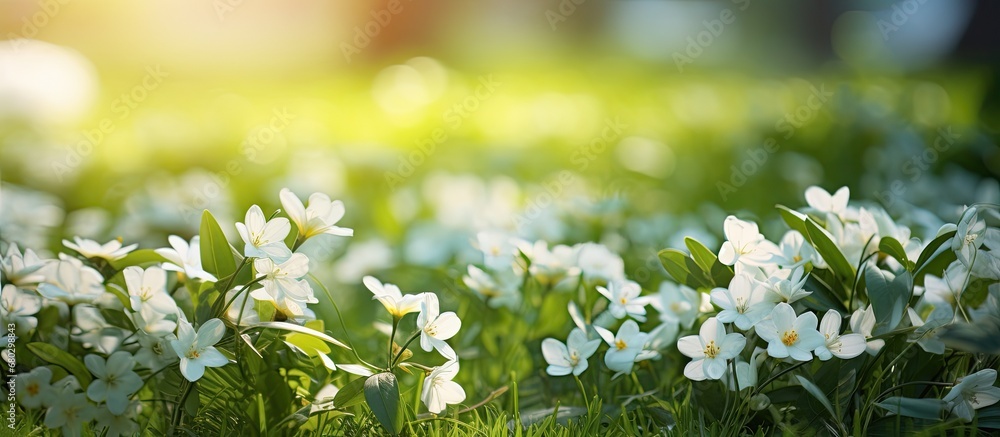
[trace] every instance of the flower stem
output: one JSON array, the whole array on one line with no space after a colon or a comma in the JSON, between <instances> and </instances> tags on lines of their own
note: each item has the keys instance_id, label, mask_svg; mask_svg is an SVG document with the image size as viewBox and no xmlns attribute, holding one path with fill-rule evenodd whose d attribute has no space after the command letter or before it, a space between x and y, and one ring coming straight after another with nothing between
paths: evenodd
<instances>
[{"instance_id":1,"label":"flower stem","mask_svg":"<svg viewBox=\"0 0 1000 437\"><path fill-rule=\"evenodd\" d=\"M394 358L390 361L389 366L390 370L393 368L407 348L419 335L420 331L415 331L400 349Z\"/></svg>"}]
</instances>

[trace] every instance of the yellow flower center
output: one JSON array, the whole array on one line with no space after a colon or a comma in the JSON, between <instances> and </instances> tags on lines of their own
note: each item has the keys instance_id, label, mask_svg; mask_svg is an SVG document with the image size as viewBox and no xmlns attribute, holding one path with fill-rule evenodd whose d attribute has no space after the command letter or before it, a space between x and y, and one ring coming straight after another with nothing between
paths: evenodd
<instances>
[{"instance_id":1,"label":"yellow flower center","mask_svg":"<svg viewBox=\"0 0 1000 437\"><path fill-rule=\"evenodd\" d=\"M426 333L430 336L432 337L436 337L437 331L437 326L433 324L429 324L425 326L424 331Z\"/></svg>"},{"instance_id":2,"label":"yellow flower center","mask_svg":"<svg viewBox=\"0 0 1000 437\"><path fill-rule=\"evenodd\" d=\"M186 355L187 358L192 359L196 359L200 357L200 352L196 349L190 349Z\"/></svg>"},{"instance_id":3,"label":"yellow flower center","mask_svg":"<svg viewBox=\"0 0 1000 437\"><path fill-rule=\"evenodd\" d=\"M627 304L627 299L625 297L621 297L619 300L620 304L625 305Z\"/></svg>"},{"instance_id":4,"label":"yellow flower center","mask_svg":"<svg viewBox=\"0 0 1000 437\"><path fill-rule=\"evenodd\" d=\"M782 336L781 341L786 346L792 346L798 341L799 337L796 331L794 329L785 332Z\"/></svg>"},{"instance_id":5,"label":"yellow flower center","mask_svg":"<svg viewBox=\"0 0 1000 437\"><path fill-rule=\"evenodd\" d=\"M713 340L708 343L705 347L703 351L704 355L708 358L714 358L720 353L721 349Z\"/></svg>"},{"instance_id":6,"label":"yellow flower center","mask_svg":"<svg viewBox=\"0 0 1000 437\"><path fill-rule=\"evenodd\" d=\"M799 255L794 255L792 259L793 261L793 262L797 263L801 261L802 259L803 258Z\"/></svg>"},{"instance_id":7,"label":"yellow flower center","mask_svg":"<svg viewBox=\"0 0 1000 437\"><path fill-rule=\"evenodd\" d=\"M34 382L30 383L29 383L26 389L28 393L32 396L36 396L40 393L40 388L38 384Z\"/></svg>"},{"instance_id":8,"label":"yellow flower center","mask_svg":"<svg viewBox=\"0 0 1000 437\"><path fill-rule=\"evenodd\" d=\"M615 346L617 350L624 350L627 346L627 345L624 340L619 339L615 341Z\"/></svg>"},{"instance_id":9,"label":"yellow flower center","mask_svg":"<svg viewBox=\"0 0 1000 437\"><path fill-rule=\"evenodd\" d=\"M580 358L578 352L574 351L570 353L570 360L571 364L575 367L579 362Z\"/></svg>"}]
</instances>

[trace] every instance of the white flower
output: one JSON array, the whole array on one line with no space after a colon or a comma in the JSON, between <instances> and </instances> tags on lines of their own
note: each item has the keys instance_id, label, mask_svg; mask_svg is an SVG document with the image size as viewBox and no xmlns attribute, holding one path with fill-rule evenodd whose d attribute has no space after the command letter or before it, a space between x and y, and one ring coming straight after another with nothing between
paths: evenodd
<instances>
[{"instance_id":1,"label":"white flower","mask_svg":"<svg viewBox=\"0 0 1000 437\"><path fill-rule=\"evenodd\" d=\"M80 393L70 393L59 396L55 398L52 405L47 411L45 416L44 425L50 429L61 428L62 435L68 437L81 435L81 429L83 425L91 420L96 415L96 408L88 400L86 394Z\"/></svg>"},{"instance_id":2,"label":"white flower","mask_svg":"<svg viewBox=\"0 0 1000 437\"><path fill-rule=\"evenodd\" d=\"M222 367L228 363L228 359L213 346L223 337L226 328L220 319L212 319L202 324L197 333L189 322L183 320L179 322L177 339L170 342L173 349L180 359L180 370L184 377L192 382L199 380L203 375L206 367Z\"/></svg>"},{"instance_id":3,"label":"white flower","mask_svg":"<svg viewBox=\"0 0 1000 437\"><path fill-rule=\"evenodd\" d=\"M624 271L624 263L620 256L612 252L606 247L602 245L593 243L587 243L577 246L577 265L582 272L584 280L599 283L609 283L615 280L624 280L625 276Z\"/></svg>"},{"instance_id":4,"label":"white flower","mask_svg":"<svg viewBox=\"0 0 1000 437\"><path fill-rule=\"evenodd\" d=\"M38 313L42 306L41 298L33 293L27 292L21 290L13 284L8 284L3 286L2 291L0 291L0 321L2 324L0 331L6 336L8 332L8 325L13 323L16 327L15 335L22 335L33 329L37 326L37 319L33 316Z\"/></svg>"},{"instance_id":5,"label":"white flower","mask_svg":"<svg viewBox=\"0 0 1000 437\"><path fill-rule=\"evenodd\" d=\"M63 244L68 248L74 250L87 258L101 258L109 261L113 261L123 257L136 248L139 244L134 244L123 247L121 241L113 240L103 245L95 241L78 237L74 237L75 244L67 240L63 240Z\"/></svg>"},{"instance_id":6,"label":"white flower","mask_svg":"<svg viewBox=\"0 0 1000 437\"><path fill-rule=\"evenodd\" d=\"M643 323L646 319L645 299L640 299L641 288L640 285L632 281L625 280L623 281L613 281L608 284L608 288L600 286L596 287L597 291L609 300L610 304L608 310L615 318L620 319L629 316Z\"/></svg>"},{"instance_id":7,"label":"white flower","mask_svg":"<svg viewBox=\"0 0 1000 437\"><path fill-rule=\"evenodd\" d=\"M950 411L967 422L972 420L975 410L995 404L1000 400L1000 387L995 387L994 384L997 378L997 369L984 369L961 379L949 392L943 399L949 407Z\"/></svg>"},{"instance_id":8,"label":"white flower","mask_svg":"<svg viewBox=\"0 0 1000 437\"><path fill-rule=\"evenodd\" d=\"M426 404L428 409L431 413L438 414L445 410L447 404L458 404L465 400L466 394L463 388L452 380L457 374L459 370L459 366L458 362L453 360L448 362L441 366L434 368L428 376L424 379L421 400Z\"/></svg>"},{"instance_id":9,"label":"white flower","mask_svg":"<svg viewBox=\"0 0 1000 437\"><path fill-rule=\"evenodd\" d=\"M140 347L134 357L137 364L153 371L158 371L176 362L178 358L176 354L170 346L170 341L177 339L172 333L162 337L148 334L142 331L136 333Z\"/></svg>"},{"instance_id":10,"label":"white flower","mask_svg":"<svg viewBox=\"0 0 1000 437\"><path fill-rule=\"evenodd\" d=\"M617 334L613 336L608 330L595 325L595 328L604 340L608 343L610 347L605 355L605 364L609 369L619 373L627 373L631 371L634 363L639 355L643 350L648 338L648 334L640 332L638 325L634 320L626 320L619 329Z\"/></svg>"},{"instance_id":11,"label":"white flower","mask_svg":"<svg viewBox=\"0 0 1000 437\"><path fill-rule=\"evenodd\" d=\"M63 257L58 261L46 267L46 281L38 285L38 292L44 297L63 301L68 304L87 303L92 302L105 292L102 275L92 268L84 266L79 260L67 257Z\"/></svg>"},{"instance_id":12,"label":"white flower","mask_svg":"<svg viewBox=\"0 0 1000 437\"><path fill-rule=\"evenodd\" d=\"M344 203L339 200L333 201L325 194L317 192L309 196L308 207L304 206L300 199L287 188L283 188L279 194L282 205L288 215L298 228L298 233L304 240L316 235L325 234L340 236L353 236L353 229L335 226L338 221L342 219L345 213Z\"/></svg>"},{"instance_id":13,"label":"white flower","mask_svg":"<svg viewBox=\"0 0 1000 437\"><path fill-rule=\"evenodd\" d=\"M867 346L865 351L875 357L885 344L884 339L879 339L871 340L873 330L876 322L873 309L870 304L866 309L858 309L852 315L850 321L850 328L852 332L860 334L865 337Z\"/></svg>"},{"instance_id":14,"label":"white flower","mask_svg":"<svg viewBox=\"0 0 1000 437\"><path fill-rule=\"evenodd\" d=\"M419 310L422 300L422 296L418 295L403 295L397 286L388 283L383 284L377 279L371 276L364 276L363 281L364 285L374 294L373 299L379 300L390 314L395 318L400 318L406 314Z\"/></svg>"},{"instance_id":15,"label":"white flower","mask_svg":"<svg viewBox=\"0 0 1000 437\"><path fill-rule=\"evenodd\" d=\"M476 247L484 254L484 265L491 270L499 270L508 268L512 265L517 249L512 238L503 232L493 231L478 232L476 238Z\"/></svg>"},{"instance_id":16,"label":"white flower","mask_svg":"<svg viewBox=\"0 0 1000 437\"><path fill-rule=\"evenodd\" d=\"M169 261L161 265L164 270L180 272L184 273L187 277L213 282L217 281L216 277L203 269L201 261L200 246L200 236L193 237L189 243L179 236L172 235L167 238L171 248L166 248L156 249L155 252Z\"/></svg>"},{"instance_id":17,"label":"white flower","mask_svg":"<svg viewBox=\"0 0 1000 437\"><path fill-rule=\"evenodd\" d=\"M867 346L863 335L855 333L840 335L840 329L842 322L842 316L835 310L832 309L827 311L820 323L820 333L824 336L825 343L821 346L815 349L815 354L820 360L827 361L833 356L843 359L851 359L856 357L865 352Z\"/></svg>"},{"instance_id":18,"label":"white flower","mask_svg":"<svg viewBox=\"0 0 1000 437\"><path fill-rule=\"evenodd\" d=\"M675 324L686 329L691 327L698 315L701 302L700 293L683 284L680 285L665 281L660 284L658 295L649 299L650 303L659 314L660 320L665 324Z\"/></svg>"},{"instance_id":19,"label":"white flower","mask_svg":"<svg viewBox=\"0 0 1000 437\"><path fill-rule=\"evenodd\" d=\"M772 311L770 317L758 323L755 329L760 338L768 342L767 352L770 357L783 358L790 357L799 361L808 361L812 359L812 351L825 344L824 338L817 330L817 319L814 313L806 312L796 317L795 313L791 306L785 303L779 303Z\"/></svg>"},{"instance_id":20,"label":"white flower","mask_svg":"<svg viewBox=\"0 0 1000 437\"><path fill-rule=\"evenodd\" d=\"M97 307L85 304L77 304L72 307L72 319L75 325L71 332L71 339L82 344L86 348L93 348L105 354L109 354L117 350L126 334L125 330L111 326L105 319Z\"/></svg>"},{"instance_id":21,"label":"white flower","mask_svg":"<svg viewBox=\"0 0 1000 437\"><path fill-rule=\"evenodd\" d=\"M420 312L417 318L417 327L420 331L420 343L423 350L428 352L433 348L449 359L456 359L455 351L445 341L456 335L461 326L461 321L454 312L440 313L438 297L433 293L423 293L423 300L420 305Z\"/></svg>"},{"instance_id":22,"label":"white flower","mask_svg":"<svg viewBox=\"0 0 1000 437\"><path fill-rule=\"evenodd\" d=\"M824 214L831 214L839 217L842 221L850 219L851 215L848 206L850 194L848 186L842 187L832 195L821 187L815 186L809 186L805 192L805 198L808 205L818 212Z\"/></svg>"},{"instance_id":23,"label":"white flower","mask_svg":"<svg viewBox=\"0 0 1000 437\"><path fill-rule=\"evenodd\" d=\"M473 265L468 265L468 274L462 278L466 286L487 299L487 304L492 308L506 307L515 310L521 300L520 288L521 280L509 265L505 270L495 271L492 275Z\"/></svg>"},{"instance_id":24,"label":"white flower","mask_svg":"<svg viewBox=\"0 0 1000 437\"><path fill-rule=\"evenodd\" d=\"M50 384L52 376L51 370L47 367L42 366L34 368L29 372L16 375L16 389L17 399L23 407L30 409L50 406L55 399L56 393Z\"/></svg>"},{"instance_id":25,"label":"white flower","mask_svg":"<svg viewBox=\"0 0 1000 437\"><path fill-rule=\"evenodd\" d=\"M144 270L136 266L130 266L122 270L130 300L132 310L138 312L147 307L156 312L163 314L171 314L176 313L178 308L176 303L166 290L166 274L164 270L155 266L150 267Z\"/></svg>"},{"instance_id":26,"label":"white flower","mask_svg":"<svg viewBox=\"0 0 1000 437\"><path fill-rule=\"evenodd\" d=\"M773 302L764 299L765 294L760 284L749 275L745 273L735 275L728 288L715 288L710 294L712 302L723 309L717 315L718 320L723 323L734 323L739 329L746 330L750 329L768 315L774 306Z\"/></svg>"},{"instance_id":27,"label":"white flower","mask_svg":"<svg viewBox=\"0 0 1000 437\"><path fill-rule=\"evenodd\" d=\"M859 262L866 256L877 252L880 240L878 233L878 225L873 215L862 207L858 214L858 222L843 223L839 220L828 220L826 224L828 230L823 230L837 245L847 260L851 262Z\"/></svg>"},{"instance_id":28,"label":"white flower","mask_svg":"<svg viewBox=\"0 0 1000 437\"><path fill-rule=\"evenodd\" d=\"M773 271L765 283L766 292L764 299L775 303L779 302L792 303L808 296L813 292L802 290L807 278L804 272L804 268L800 266L794 269L784 269Z\"/></svg>"},{"instance_id":29,"label":"white flower","mask_svg":"<svg viewBox=\"0 0 1000 437\"><path fill-rule=\"evenodd\" d=\"M124 412L129 403L129 397L143 386L143 380L132 370L135 364L133 357L127 351L117 351L110 355L107 360L97 355L91 354L84 357L86 368L96 377L87 388L87 397L96 402L106 402L108 408L113 414L120 415Z\"/></svg>"},{"instance_id":30,"label":"white flower","mask_svg":"<svg viewBox=\"0 0 1000 437\"><path fill-rule=\"evenodd\" d=\"M800 232L793 230L789 230L783 237L779 244L777 253L771 261L784 269L796 268L812 261L815 266L820 258L818 254Z\"/></svg>"},{"instance_id":31,"label":"white flower","mask_svg":"<svg viewBox=\"0 0 1000 437\"><path fill-rule=\"evenodd\" d=\"M301 316L307 304L318 302L310 285L304 279L300 279L308 273L309 261L305 254L294 253L285 261L279 264L267 258L256 259L253 264L257 273L267 277L261 281L262 288L252 291L251 295L255 300L272 302L283 313L292 317Z\"/></svg>"},{"instance_id":32,"label":"white flower","mask_svg":"<svg viewBox=\"0 0 1000 437\"><path fill-rule=\"evenodd\" d=\"M959 261L955 261L943 272L941 278L931 275L925 276L924 292L923 297L927 302L936 306L946 306L950 309L955 309L960 300L960 296L969 275L968 268Z\"/></svg>"},{"instance_id":33,"label":"white flower","mask_svg":"<svg viewBox=\"0 0 1000 437\"><path fill-rule=\"evenodd\" d=\"M759 231L756 223L741 220L731 215L726 218L724 225L724 233L727 239L720 248L719 259L723 264L731 266L736 265L741 268L743 266L760 266L770 261L778 251L777 246L767 240Z\"/></svg>"},{"instance_id":34,"label":"white flower","mask_svg":"<svg viewBox=\"0 0 1000 437\"><path fill-rule=\"evenodd\" d=\"M133 402L128 406L124 412L117 414L113 412L108 408L98 408L94 419L96 423L95 430L99 430L106 429L107 431L103 436L107 437L130 436L137 435L139 430L139 425L132 419L137 411L137 403Z\"/></svg>"},{"instance_id":35,"label":"white flower","mask_svg":"<svg viewBox=\"0 0 1000 437\"><path fill-rule=\"evenodd\" d=\"M756 387L758 382L758 368L767 359L766 348L755 347L749 362L742 361L738 355L736 358L736 362L735 366L738 383L738 389L741 390L751 387ZM735 391L736 383L732 377L726 377L726 383L729 389Z\"/></svg>"},{"instance_id":36,"label":"white flower","mask_svg":"<svg viewBox=\"0 0 1000 437\"><path fill-rule=\"evenodd\" d=\"M600 339L589 340L585 332L578 328L574 328L570 333L565 344L553 338L546 338L541 344L543 356L548 364L546 371L551 376L563 376L571 373L579 377L588 367L588 360L596 351L601 343Z\"/></svg>"},{"instance_id":37,"label":"white flower","mask_svg":"<svg viewBox=\"0 0 1000 437\"><path fill-rule=\"evenodd\" d=\"M952 241L952 250L956 253L958 260L967 266L971 266L973 258L977 257L979 249L982 245L987 231L986 221L978 218L978 211L976 207L969 207L963 214L962 218L957 226L957 232Z\"/></svg>"},{"instance_id":38,"label":"white flower","mask_svg":"<svg viewBox=\"0 0 1000 437\"><path fill-rule=\"evenodd\" d=\"M950 307L942 306L933 309L925 322L913 307L908 307L907 312L911 325L917 328L911 336L910 342L914 341L913 336L920 347L926 352L941 355L946 351L946 344L937 337L937 330L941 327L951 322L954 314Z\"/></svg>"},{"instance_id":39,"label":"white flower","mask_svg":"<svg viewBox=\"0 0 1000 437\"><path fill-rule=\"evenodd\" d=\"M260 322L259 316L255 307L255 299L251 299L250 295L245 293L238 297L236 297L241 288L237 287L229 291L226 295L224 302L232 302L226 311L225 316L228 321L238 326L244 326L254 324Z\"/></svg>"},{"instance_id":40,"label":"white flower","mask_svg":"<svg viewBox=\"0 0 1000 437\"><path fill-rule=\"evenodd\" d=\"M735 358L746 345L746 339L742 334L736 333L727 334L724 326L716 317L711 317L704 322L700 328L699 335L693 335L680 338L677 345L679 351L693 360L685 366L684 374L687 378L697 381L708 379L718 380L726 373L727 360Z\"/></svg>"},{"instance_id":41,"label":"white flower","mask_svg":"<svg viewBox=\"0 0 1000 437\"><path fill-rule=\"evenodd\" d=\"M12 284L19 286L24 286L37 283L42 281L46 278L37 271L45 266L45 261L41 260L31 249L26 249L22 255L17 245L13 243L9 245L7 252L0 260L0 271L2 271L5 279Z\"/></svg>"},{"instance_id":42,"label":"white flower","mask_svg":"<svg viewBox=\"0 0 1000 437\"><path fill-rule=\"evenodd\" d=\"M253 205L247 212L245 216L245 223L236 223L236 227L245 244L244 253L245 257L264 258L269 258L277 262L282 262L288 259L293 252L285 245L284 240L290 231L290 224L287 218L278 217L268 221L259 206Z\"/></svg>"},{"instance_id":43,"label":"white flower","mask_svg":"<svg viewBox=\"0 0 1000 437\"><path fill-rule=\"evenodd\" d=\"M556 245L550 250L546 241L540 240L530 245L526 243L519 245L520 250L531 260L529 271L530 275L544 285L559 289L575 287L581 269L577 266L578 252L577 248L564 245Z\"/></svg>"}]
</instances>

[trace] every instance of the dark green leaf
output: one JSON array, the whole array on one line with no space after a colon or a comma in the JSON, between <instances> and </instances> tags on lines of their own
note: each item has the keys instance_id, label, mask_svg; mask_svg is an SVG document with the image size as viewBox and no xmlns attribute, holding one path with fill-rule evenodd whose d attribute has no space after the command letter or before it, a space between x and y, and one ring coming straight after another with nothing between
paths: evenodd
<instances>
[{"instance_id":1,"label":"dark green leaf","mask_svg":"<svg viewBox=\"0 0 1000 437\"><path fill-rule=\"evenodd\" d=\"M100 309L101 314L107 322L113 326L121 328L130 331L135 331L136 329L130 319L120 310L114 310L107 308Z\"/></svg>"},{"instance_id":2,"label":"dark green leaf","mask_svg":"<svg viewBox=\"0 0 1000 437\"><path fill-rule=\"evenodd\" d=\"M402 418L399 408L399 391L395 375L389 372L383 372L371 376L365 381L364 388L365 398L369 406L379 423L391 434L396 435L402 430Z\"/></svg>"},{"instance_id":3,"label":"dark green leaf","mask_svg":"<svg viewBox=\"0 0 1000 437\"><path fill-rule=\"evenodd\" d=\"M854 269L840 250L830 238L828 234L813 221L810 219L804 223L807 230L806 235L816 249L840 280L846 283L853 281L855 273Z\"/></svg>"},{"instance_id":4,"label":"dark green leaf","mask_svg":"<svg viewBox=\"0 0 1000 437\"><path fill-rule=\"evenodd\" d=\"M873 334L878 335L895 329L905 313L906 306L909 299L912 286L909 271L904 271L890 282L885 272L876 267L870 267L865 269L865 280L869 300L873 308L876 320L876 326Z\"/></svg>"},{"instance_id":5,"label":"dark green leaf","mask_svg":"<svg viewBox=\"0 0 1000 437\"><path fill-rule=\"evenodd\" d=\"M923 250L920 254L915 264L915 268L919 271L929 259L937 253L939 249L950 250L950 244L943 249L942 246L946 243L950 242L953 237L957 234L957 231L951 231L937 237L930 242Z\"/></svg>"},{"instance_id":6,"label":"dark green leaf","mask_svg":"<svg viewBox=\"0 0 1000 437\"><path fill-rule=\"evenodd\" d=\"M690 257L686 254L676 249L666 249L658 252L658 257L666 270L676 282L687 285L695 289L710 289L714 287L714 282L709 278L707 273Z\"/></svg>"},{"instance_id":7,"label":"dark green leaf","mask_svg":"<svg viewBox=\"0 0 1000 437\"><path fill-rule=\"evenodd\" d=\"M881 402L877 403L876 405L892 413L904 416L925 419L939 419L945 406L944 400L932 398L918 398L890 397Z\"/></svg>"},{"instance_id":8,"label":"dark green leaf","mask_svg":"<svg viewBox=\"0 0 1000 437\"><path fill-rule=\"evenodd\" d=\"M41 359L49 363L62 367L75 376L80 384L82 389L86 390L92 380L91 374L80 360L55 346L47 343L36 342L27 344L27 348L33 353Z\"/></svg>"},{"instance_id":9,"label":"dark green leaf","mask_svg":"<svg viewBox=\"0 0 1000 437\"><path fill-rule=\"evenodd\" d=\"M884 237L880 239L879 248L881 252L885 253L894 258L908 270L910 271L914 271L915 264L908 259L905 250L899 241L891 237Z\"/></svg>"},{"instance_id":10,"label":"dark green leaf","mask_svg":"<svg viewBox=\"0 0 1000 437\"><path fill-rule=\"evenodd\" d=\"M333 404L335 408L341 409L353 406L359 404L364 401L363 395L365 386L366 378L359 378L352 381L340 389L334 397Z\"/></svg>"},{"instance_id":11,"label":"dark green leaf","mask_svg":"<svg viewBox=\"0 0 1000 437\"><path fill-rule=\"evenodd\" d=\"M796 374L795 377L801 386L810 394L817 399L830 414L834 420L839 420L835 411L829 400L823 392L811 381L804 377Z\"/></svg>"},{"instance_id":12,"label":"dark green leaf","mask_svg":"<svg viewBox=\"0 0 1000 437\"><path fill-rule=\"evenodd\" d=\"M713 252L701 243L689 237L685 237L685 243L697 265L704 271L708 273L715 287L728 287L734 276L732 268L721 263Z\"/></svg>"},{"instance_id":13,"label":"dark green leaf","mask_svg":"<svg viewBox=\"0 0 1000 437\"><path fill-rule=\"evenodd\" d=\"M202 215L200 230L200 245L202 267L217 278L221 278L232 275L236 270L236 265L233 250L229 244L224 233L216 220L209 211L205 210Z\"/></svg>"}]
</instances>

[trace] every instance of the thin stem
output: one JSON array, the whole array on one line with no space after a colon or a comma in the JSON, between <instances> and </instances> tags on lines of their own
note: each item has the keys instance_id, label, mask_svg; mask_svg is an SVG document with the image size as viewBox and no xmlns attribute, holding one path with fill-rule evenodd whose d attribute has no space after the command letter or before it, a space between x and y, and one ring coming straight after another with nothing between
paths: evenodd
<instances>
[{"instance_id":1,"label":"thin stem","mask_svg":"<svg viewBox=\"0 0 1000 437\"><path fill-rule=\"evenodd\" d=\"M388 344L388 350L387 361L388 369L391 369L394 361L393 356L393 350L394 340L399 322L400 318L394 315L392 324L391 333ZM400 355L402 352L405 348L400 350Z\"/></svg>"},{"instance_id":2,"label":"thin stem","mask_svg":"<svg viewBox=\"0 0 1000 437\"><path fill-rule=\"evenodd\" d=\"M258 277L241 288L232 298L225 302L224 306L219 312L216 316L220 316L226 312L233 302L237 298L243 293L248 290L251 286L257 284L268 277L264 275L259 277ZM242 311L240 316L242 318Z\"/></svg>"},{"instance_id":3,"label":"thin stem","mask_svg":"<svg viewBox=\"0 0 1000 437\"><path fill-rule=\"evenodd\" d=\"M756 395L768 385L775 380L780 377L788 373L793 370L798 368L810 362L811 361L802 361L781 371L765 380L765 382L755 389L751 397Z\"/></svg>"},{"instance_id":4,"label":"thin stem","mask_svg":"<svg viewBox=\"0 0 1000 437\"><path fill-rule=\"evenodd\" d=\"M912 381L904 383L891 387L883 392L876 396L875 400L882 399L886 395L894 391L907 386L916 385L937 386L946 387L950 387L954 386L954 383L945 382L923 381Z\"/></svg>"},{"instance_id":5,"label":"thin stem","mask_svg":"<svg viewBox=\"0 0 1000 437\"><path fill-rule=\"evenodd\" d=\"M356 359L361 363L373 369L378 369L378 367L369 363L361 358L353 344L350 335L339 307L334 300L327 287L317 280L312 273L307 273L307 276L322 289L324 293L334 308L348 344Z\"/></svg>"},{"instance_id":6,"label":"thin stem","mask_svg":"<svg viewBox=\"0 0 1000 437\"><path fill-rule=\"evenodd\" d=\"M573 374L574 378L581 393L583 397L584 401L587 405L589 408L589 400L584 386L582 382L576 374Z\"/></svg>"},{"instance_id":7,"label":"thin stem","mask_svg":"<svg viewBox=\"0 0 1000 437\"><path fill-rule=\"evenodd\" d=\"M415 331L400 349L394 358L390 361L389 366L390 371L393 368L407 348L419 335L421 331Z\"/></svg>"},{"instance_id":8,"label":"thin stem","mask_svg":"<svg viewBox=\"0 0 1000 437\"><path fill-rule=\"evenodd\" d=\"M183 408L189 396L194 388L195 384L187 381L185 381L185 386L184 391L179 401L176 405L171 423L171 435L175 434L178 426L179 428L183 415Z\"/></svg>"}]
</instances>

